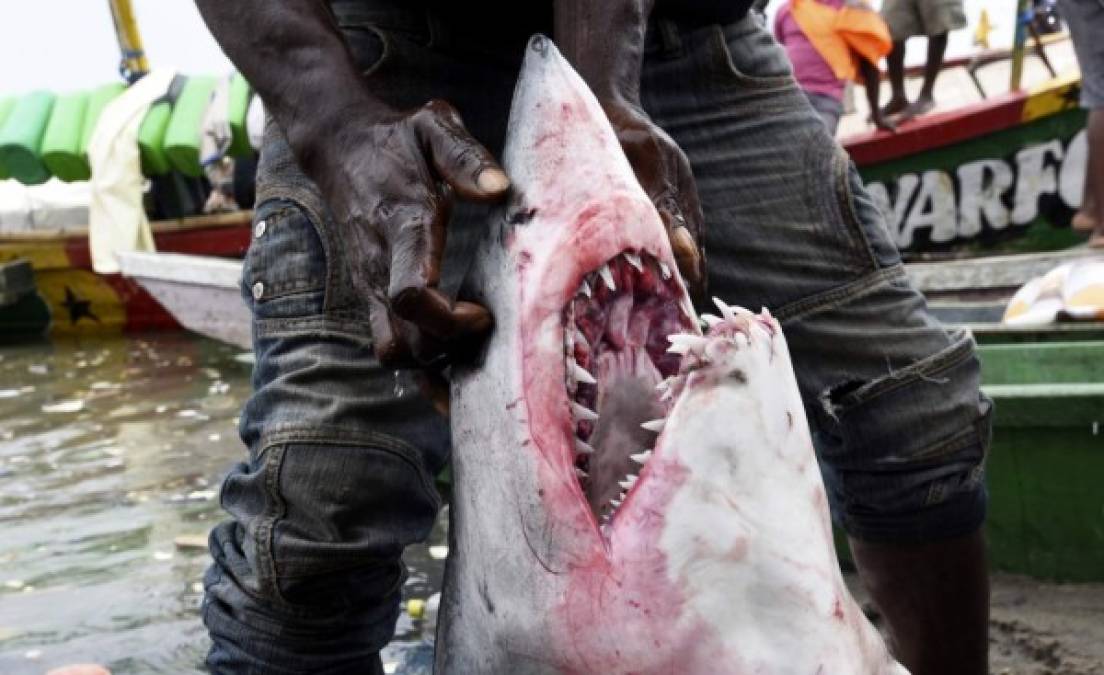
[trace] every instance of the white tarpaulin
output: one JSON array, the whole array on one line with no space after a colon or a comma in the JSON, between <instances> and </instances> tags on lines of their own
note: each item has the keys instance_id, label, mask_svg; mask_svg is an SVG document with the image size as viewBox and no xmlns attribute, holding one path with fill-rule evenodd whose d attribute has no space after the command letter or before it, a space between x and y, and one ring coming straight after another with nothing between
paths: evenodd
<instances>
[{"instance_id":1,"label":"white tarpaulin","mask_svg":"<svg viewBox=\"0 0 1104 675\"><path fill-rule=\"evenodd\" d=\"M98 273L118 273L119 267L114 255L116 251L151 251L155 249L149 222L143 207L143 188L145 181L141 171L137 134L151 103L164 95L176 74L171 70L159 70L147 74L105 108L89 143L88 154L92 171L89 222L89 238L93 268Z\"/></svg>"}]
</instances>

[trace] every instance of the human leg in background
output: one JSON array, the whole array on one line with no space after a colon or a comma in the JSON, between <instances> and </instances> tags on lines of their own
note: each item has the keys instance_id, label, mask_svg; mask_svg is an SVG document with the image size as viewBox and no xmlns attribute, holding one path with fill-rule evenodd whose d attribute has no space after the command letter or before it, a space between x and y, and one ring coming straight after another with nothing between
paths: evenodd
<instances>
[{"instance_id":1,"label":"human leg in background","mask_svg":"<svg viewBox=\"0 0 1104 675\"><path fill-rule=\"evenodd\" d=\"M1087 132L1089 149L1085 185L1085 198L1080 213L1084 213L1092 222L1093 228L1089 246L1104 247L1104 107L1099 107L1089 111Z\"/></svg>"},{"instance_id":2,"label":"human leg in background","mask_svg":"<svg viewBox=\"0 0 1104 675\"><path fill-rule=\"evenodd\" d=\"M929 112L935 107L934 96L934 87L939 74L942 68L948 40L948 33L928 37L927 61L925 65L923 85L916 100L909 105L902 116L903 121Z\"/></svg>"},{"instance_id":3,"label":"human leg in background","mask_svg":"<svg viewBox=\"0 0 1104 675\"><path fill-rule=\"evenodd\" d=\"M905 110L909 104L905 90L904 81L905 40L894 41L893 48L887 58L887 68L891 89L891 97L885 106L880 109L883 117L897 114Z\"/></svg>"}]
</instances>

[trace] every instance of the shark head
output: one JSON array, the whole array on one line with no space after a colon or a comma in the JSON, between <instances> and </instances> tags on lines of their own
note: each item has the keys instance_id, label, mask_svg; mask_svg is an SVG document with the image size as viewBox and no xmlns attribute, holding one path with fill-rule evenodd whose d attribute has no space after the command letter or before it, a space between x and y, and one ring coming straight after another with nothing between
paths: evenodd
<instances>
[{"instance_id":1,"label":"shark head","mask_svg":"<svg viewBox=\"0 0 1104 675\"><path fill-rule=\"evenodd\" d=\"M455 370L452 391L454 486L451 547L437 644L439 672L681 673L686 672L898 672L879 638L845 589L835 557L825 495L784 338L775 319L717 302L718 314L697 317L675 263L665 230L651 201L639 185L599 104L548 38L530 40L512 107L503 162L516 190L474 262L469 293L494 311L497 327L481 364Z\"/></svg>"}]
</instances>

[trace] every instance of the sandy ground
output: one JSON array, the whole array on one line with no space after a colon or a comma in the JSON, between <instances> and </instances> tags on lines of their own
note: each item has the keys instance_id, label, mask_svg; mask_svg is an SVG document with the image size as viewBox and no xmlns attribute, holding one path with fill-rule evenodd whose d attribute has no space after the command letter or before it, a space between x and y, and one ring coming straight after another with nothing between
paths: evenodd
<instances>
[{"instance_id":1,"label":"sandy ground","mask_svg":"<svg viewBox=\"0 0 1104 675\"><path fill-rule=\"evenodd\" d=\"M1104 675L1104 584L1058 584L1041 582L1024 576L996 574L992 579L990 634L990 670L993 675ZM868 608L868 596L858 585L856 576L848 574L848 584L859 602Z\"/></svg>"}]
</instances>

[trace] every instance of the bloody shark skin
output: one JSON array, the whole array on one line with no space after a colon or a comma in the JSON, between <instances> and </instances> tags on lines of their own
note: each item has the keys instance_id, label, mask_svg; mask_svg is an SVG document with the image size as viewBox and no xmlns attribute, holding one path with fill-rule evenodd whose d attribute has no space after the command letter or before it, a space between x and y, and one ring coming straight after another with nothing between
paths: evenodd
<instances>
[{"instance_id":1,"label":"bloody shark skin","mask_svg":"<svg viewBox=\"0 0 1104 675\"><path fill-rule=\"evenodd\" d=\"M833 548L827 503L785 342L776 320L718 303L721 316L703 316L710 329L702 335L657 212L639 186L598 103L548 39L539 36L530 41L511 110L504 161L515 189L510 204L487 238L474 264L470 293L494 312L497 327L480 366L456 369L452 389L454 491L449 559L437 643L437 673L858 673L905 675L844 587Z\"/></svg>"}]
</instances>

